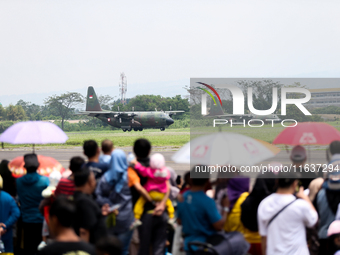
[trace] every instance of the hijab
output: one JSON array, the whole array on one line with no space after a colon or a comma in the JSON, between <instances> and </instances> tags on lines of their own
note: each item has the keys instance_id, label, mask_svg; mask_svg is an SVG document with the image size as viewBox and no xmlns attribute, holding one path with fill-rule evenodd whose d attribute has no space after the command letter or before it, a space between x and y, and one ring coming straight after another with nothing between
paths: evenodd
<instances>
[{"instance_id":1,"label":"hijab","mask_svg":"<svg viewBox=\"0 0 340 255\"><path fill-rule=\"evenodd\" d=\"M127 170L128 166L125 152L119 149L115 149L112 153L109 170L104 174L104 177L108 183L114 186L115 186L115 191L119 193L127 182Z\"/></svg>"},{"instance_id":2,"label":"hijab","mask_svg":"<svg viewBox=\"0 0 340 255\"><path fill-rule=\"evenodd\" d=\"M229 198L230 204L230 211L233 207L233 206L242 193L250 191L249 190L250 179L249 178L241 177L236 177L238 178L233 178L229 180L227 189L227 193Z\"/></svg>"}]
</instances>

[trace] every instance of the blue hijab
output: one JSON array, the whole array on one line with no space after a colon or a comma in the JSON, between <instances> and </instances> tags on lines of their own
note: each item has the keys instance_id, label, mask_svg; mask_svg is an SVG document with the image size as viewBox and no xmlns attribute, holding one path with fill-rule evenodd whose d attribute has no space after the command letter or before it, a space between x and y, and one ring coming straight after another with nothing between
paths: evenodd
<instances>
[{"instance_id":1,"label":"blue hijab","mask_svg":"<svg viewBox=\"0 0 340 255\"><path fill-rule=\"evenodd\" d=\"M115 187L115 191L119 193L127 182L127 170L128 166L126 157L125 152L119 149L115 149L112 153L112 155L109 168L104 175L104 177L108 183Z\"/></svg>"}]
</instances>

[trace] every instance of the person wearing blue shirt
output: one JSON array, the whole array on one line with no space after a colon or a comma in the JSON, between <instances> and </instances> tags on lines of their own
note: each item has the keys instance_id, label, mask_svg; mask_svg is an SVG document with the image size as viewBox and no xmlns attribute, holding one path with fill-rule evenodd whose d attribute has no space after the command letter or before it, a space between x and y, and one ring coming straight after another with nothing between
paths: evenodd
<instances>
[{"instance_id":1,"label":"person wearing blue shirt","mask_svg":"<svg viewBox=\"0 0 340 255\"><path fill-rule=\"evenodd\" d=\"M26 154L24 157L25 167L27 171L26 175L17 179L16 181L18 198L19 198L21 212L22 214L23 227L24 235L24 254L26 255L35 254L38 246L42 239L42 226L44 218L42 214L40 213L39 208L40 203L43 199L42 195L42 191L47 188L49 184L49 180L47 177L39 175L37 171L39 164L36 154Z\"/></svg>"},{"instance_id":2,"label":"person wearing blue shirt","mask_svg":"<svg viewBox=\"0 0 340 255\"><path fill-rule=\"evenodd\" d=\"M191 178L191 186L190 190L186 191L178 204L177 211L178 223L182 225L183 229L182 229L184 236L184 248L188 255L189 251L188 243L194 241L206 242L207 237L211 236L222 230L229 210L229 203L228 199L223 199L222 204L223 208L224 208L222 217L219 213L214 200L208 197L205 193L205 187L209 182L209 178Z\"/></svg>"},{"instance_id":3,"label":"person wearing blue shirt","mask_svg":"<svg viewBox=\"0 0 340 255\"><path fill-rule=\"evenodd\" d=\"M13 226L20 216L20 212L18 207L14 199L6 192L2 190L3 185L2 184L2 178L0 175L0 237L4 244L6 253L12 253L14 252L13 247L13 234L12 230Z\"/></svg>"}]
</instances>

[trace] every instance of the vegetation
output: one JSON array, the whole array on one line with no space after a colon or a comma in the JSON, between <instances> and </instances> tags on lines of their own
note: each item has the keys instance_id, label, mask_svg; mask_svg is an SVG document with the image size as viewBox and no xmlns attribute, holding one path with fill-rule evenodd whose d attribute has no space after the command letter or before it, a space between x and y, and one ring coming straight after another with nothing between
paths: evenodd
<instances>
[{"instance_id":1,"label":"vegetation","mask_svg":"<svg viewBox=\"0 0 340 255\"><path fill-rule=\"evenodd\" d=\"M44 147L48 146L63 147L69 147L82 146L85 140L94 139L99 143L105 139L111 139L114 143L116 147L131 147L135 140L139 138L146 138L150 141L153 146L170 146L173 148L178 148L182 146L189 141L190 137L190 131L189 127L184 129L180 129L166 130L162 132L158 130L149 129L137 132L133 131L124 133L120 130L112 131L114 130L93 131L71 132L65 132L69 138L65 144L54 144L38 145L35 147ZM5 144L4 146L5 148L24 147L32 147L32 144L23 145L19 145Z\"/></svg>"},{"instance_id":2,"label":"vegetation","mask_svg":"<svg viewBox=\"0 0 340 255\"><path fill-rule=\"evenodd\" d=\"M54 95L49 97L45 100L45 104L51 111L55 116L60 116L61 118L61 127L64 131L64 120L68 117L74 113L74 108L72 108L78 104L85 102L83 96L79 93L73 92L69 92L58 96Z\"/></svg>"},{"instance_id":3,"label":"vegetation","mask_svg":"<svg viewBox=\"0 0 340 255\"><path fill-rule=\"evenodd\" d=\"M84 102L84 98L80 93L68 92L64 94L51 96L45 99L45 105L41 106L20 99L15 106L11 105L4 107L0 104L0 132L4 129L9 126L10 121L41 120L52 120L65 131L69 131L110 130L115 130L117 129L95 118L82 115L81 117L75 114L78 112L77 107L81 107ZM190 127L189 103L187 98L183 98L179 95L172 97L166 97L151 95L141 95L131 99L127 99L127 104L123 105L120 100L114 101L112 97L108 95L99 95L98 99L103 110L124 111L143 111L168 110L171 108L174 110L182 110L186 111L185 113L171 116L177 121L169 128L173 129ZM78 120L83 119L77 123L70 123L66 120Z\"/></svg>"},{"instance_id":4,"label":"vegetation","mask_svg":"<svg viewBox=\"0 0 340 255\"><path fill-rule=\"evenodd\" d=\"M310 109L310 112L313 114L340 114L340 107L336 106L329 106L321 108Z\"/></svg>"},{"instance_id":5,"label":"vegetation","mask_svg":"<svg viewBox=\"0 0 340 255\"><path fill-rule=\"evenodd\" d=\"M19 100L16 105L10 105L4 108L0 103L0 133L9 126L18 121L31 120L52 120L66 132L74 132L95 130L100 131L118 130L117 129L93 117L76 115L79 109L83 109L84 98L80 93L68 92L61 95L55 95L45 99L45 104L41 106L23 100ZM211 126L211 118L202 116L200 100L202 91L197 89L186 88L190 95L190 104L188 98L183 98L179 95L172 97L164 97L157 95L139 95L133 98L127 99L124 106L119 99L114 102L114 98L108 95L99 95L98 99L102 108L106 110L121 111L136 111L173 110L184 110L184 113L172 116L175 122L168 128L172 130L180 128L197 127L206 127ZM284 85L269 79L260 81L239 80L237 85L244 92L245 98L245 113L249 113L247 102L247 90L250 86L253 92L252 96L254 108L261 110L270 109L272 102L272 87L278 88L278 107L275 113L280 114L281 97L280 92ZM340 114L340 107L331 106L315 109L309 109L313 116L306 116L294 105L287 105L287 116L279 116L283 119L294 119L299 122L312 121L322 121L320 114ZM221 114L221 109L226 114L233 112L233 102L230 94L228 90L215 88L222 97L222 107L213 105L212 100L208 100L208 107L213 114ZM295 83L287 87L305 87L299 83ZM81 119L78 123L69 123L68 120L78 120ZM299 96L292 94L291 97Z\"/></svg>"}]
</instances>

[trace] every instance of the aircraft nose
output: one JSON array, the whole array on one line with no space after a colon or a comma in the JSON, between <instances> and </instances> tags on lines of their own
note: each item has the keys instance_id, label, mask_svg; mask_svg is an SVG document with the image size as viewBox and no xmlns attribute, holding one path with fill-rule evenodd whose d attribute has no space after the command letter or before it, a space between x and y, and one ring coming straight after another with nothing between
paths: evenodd
<instances>
[{"instance_id":1,"label":"aircraft nose","mask_svg":"<svg viewBox=\"0 0 340 255\"><path fill-rule=\"evenodd\" d=\"M166 124L169 125L173 124L174 122L174 120L170 118L166 119Z\"/></svg>"}]
</instances>

